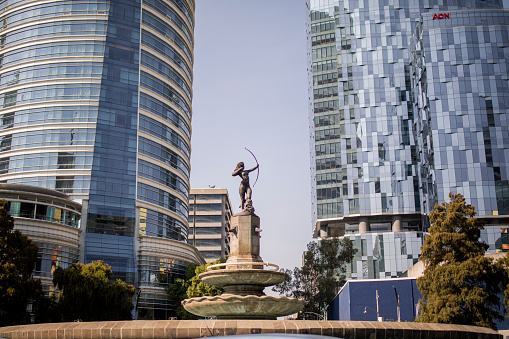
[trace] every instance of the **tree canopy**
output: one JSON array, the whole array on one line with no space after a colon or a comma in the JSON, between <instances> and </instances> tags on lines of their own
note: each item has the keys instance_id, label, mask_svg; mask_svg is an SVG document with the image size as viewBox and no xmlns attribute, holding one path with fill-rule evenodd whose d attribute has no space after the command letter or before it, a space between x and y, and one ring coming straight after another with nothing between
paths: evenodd
<instances>
[{"instance_id":1,"label":"tree canopy","mask_svg":"<svg viewBox=\"0 0 509 339\"><path fill-rule=\"evenodd\" d=\"M130 320L133 307L132 298L134 294L134 287L118 279L112 283L110 280L112 273L111 267L102 261L95 261L85 265L78 263L72 265L66 269L59 267L54 271L53 278L53 283L57 286L60 291L58 298L58 307L63 321L73 321L77 319L84 321L119 320Z\"/></svg>"},{"instance_id":2,"label":"tree canopy","mask_svg":"<svg viewBox=\"0 0 509 339\"><path fill-rule=\"evenodd\" d=\"M14 229L14 220L8 213L8 202L2 199L0 202L0 326L19 324L28 322L27 303L39 300L42 296L42 290L40 280L35 279L31 276L36 262L38 249L37 245L19 231Z\"/></svg>"},{"instance_id":3,"label":"tree canopy","mask_svg":"<svg viewBox=\"0 0 509 339\"><path fill-rule=\"evenodd\" d=\"M329 239L324 239L317 242L310 242L307 246L307 250L304 255L302 268L294 268L293 271L284 269L280 270L287 273L287 279L281 283L271 288L276 292L289 297L302 298L306 301L304 309L301 313L300 318L305 317L306 314L322 314L333 300L336 294L346 281L346 265L352 262L354 256L357 251L353 246L352 240L346 238L333 238Z\"/></svg>"},{"instance_id":4,"label":"tree canopy","mask_svg":"<svg viewBox=\"0 0 509 339\"><path fill-rule=\"evenodd\" d=\"M499 310L502 293L507 285L507 275L503 261L495 262L484 254L489 247L480 240L480 233L483 228L483 223L475 217L476 213L474 207L466 203L462 195L449 193L451 201L436 205L429 217L432 225L422 248L421 259L425 263L424 275L417 279L417 285L423 296L420 302L421 313L417 321L462 324L480 326L496 329L495 321L504 319Z\"/></svg>"},{"instance_id":5,"label":"tree canopy","mask_svg":"<svg viewBox=\"0 0 509 339\"><path fill-rule=\"evenodd\" d=\"M199 317L186 311L181 304L181 301L188 298L206 296L212 296L222 294L224 290L204 283L198 276L201 273L205 272L208 266L224 262L224 260L218 260L218 261L199 266L195 264L189 264L186 270L184 278L179 278L175 279L173 284L168 287L167 291L169 295L175 303L176 309L176 315L178 319L198 319Z\"/></svg>"}]
</instances>

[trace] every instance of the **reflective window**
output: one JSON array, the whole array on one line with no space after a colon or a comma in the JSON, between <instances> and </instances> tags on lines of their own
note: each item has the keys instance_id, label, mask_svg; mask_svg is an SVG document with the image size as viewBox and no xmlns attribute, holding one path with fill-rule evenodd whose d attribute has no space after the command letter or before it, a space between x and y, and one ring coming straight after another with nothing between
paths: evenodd
<instances>
[{"instance_id":1,"label":"reflective window","mask_svg":"<svg viewBox=\"0 0 509 339\"><path fill-rule=\"evenodd\" d=\"M200 251L200 252L205 259L218 259L222 257L221 255L221 251Z\"/></svg>"},{"instance_id":2,"label":"reflective window","mask_svg":"<svg viewBox=\"0 0 509 339\"><path fill-rule=\"evenodd\" d=\"M222 195L218 194L197 194L196 196L196 200L220 200L222 199Z\"/></svg>"},{"instance_id":3,"label":"reflective window","mask_svg":"<svg viewBox=\"0 0 509 339\"><path fill-rule=\"evenodd\" d=\"M187 219L188 213L187 204L183 201L169 193L160 189L142 183L138 183L138 194L137 198L143 201L146 201L160 206L170 210L179 214Z\"/></svg>"},{"instance_id":4,"label":"reflective window","mask_svg":"<svg viewBox=\"0 0 509 339\"><path fill-rule=\"evenodd\" d=\"M96 100L99 98L100 90L100 84L64 84L62 85L55 85L49 88L46 86L36 86L28 88L20 89L15 92L8 92L0 96L0 105L6 107L30 103L51 101L54 100L72 100L81 99Z\"/></svg>"},{"instance_id":5,"label":"reflective window","mask_svg":"<svg viewBox=\"0 0 509 339\"><path fill-rule=\"evenodd\" d=\"M146 161L140 159L138 162L138 174L142 177L155 181L159 183L167 186L184 195L187 195L189 188L187 184L175 174L168 170L156 165Z\"/></svg>"},{"instance_id":6,"label":"reflective window","mask_svg":"<svg viewBox=\"0 0 509 339\"><path fill-rule=\"evenodd\" d=\"M10 215L13 217L20 217L33 219L54 222L78 228L79 226L80 215L71 211L52 206L45 205L38 203L32 203L16 201L10 201Z\"/></svg>"},{"instance_id":7,"label":"reflective window","mask_svg":"<svg viewBox=\"0 0 509 339\"><path fill-rule=\"evenodd\" d=\"M1 74L0 88L16 84L46 79L65 78L88 77L101 77L102 73L102 66L98 63L86 63L81 62L77 63L59 63L47 65L48 64L43 65L26 67L7 72Z\"/></svg>"},{"instance_id":8,"label":"reflective window","mask_svg":"<svg viewBox=\"0 0 509 339\"><path fill-rule=\"evenodd\" d=\"M149 74L142 71L140 79L140 85L145 88L151 90L167 99L180 108L186 115L190 116L191 109L187 103L180 94L177 93L172 87L161 80Z\"/></svg>"},{"instance_id":9,"label":"reflective window","mask_svg":"<svg viewBox=\"0 0 509 339\"><path fill-rule=\"evenodd\" d=\"M181 115L181 114L166 104L144 93L140 93L140 108L144 109L159 116L168 121L179 128L190 139L190 126ZM190 119L190 116L187 117Z\"/></svg>"},{"instance_id":10,"label":"reflective window","mask_svg":"<svg viewBox=\"0 0 509 339\"><path fill-rule=\"evenodd\" d=\"M201 223L221 223L222 221L222 216L220 215L194 215L193 217L192 215L192 219L196 224Z\"/></svg>"},{"instance_id":11,"label":"reflective window","mask_svg":"<svg viewBox=\"0 0 509 339\"><path fill-rule=\"evenodd\" d=\"M190 49L183 39L179 36L173 28L161 20L156 16L145 10L143 13L142 23L157 31L169 39L178 46L179 46L182 51L188 58L189 62L192 62L193 58L192 57L192 53Z\"/></svg>"},{"instance_id":12,"label":"reflective window","mask_svg":"<svg viewBox=\"0 0 509 339\"><path fill-rule=\"evenodd\" d=\"M194 246L199 247L220 247L222 242L221 239L194 239Z\"/></svg>"},{"instance_id":13,"label":"reflective window","mask_svg":"<svg viewBox=\"0 0 509 339\"><path fill-rule=\"evenodd\" d=\"M110 5L104 1L100 1L87 3L82 1L62 1L58 3L44 4L33 4L28 7L23 7L20 9L14 11L3 17L4 22L7 25L3 28L7 28L13 25L18 25L25 22L39 20L50 17L60 17L64 15L82 15L107 14ZM15 4L20 4L25 1L19 1ZM1 5L5 6L5 2Z\"/></svg>"},{"instance_id":14,"label":"reflective window","mask_svg":"<svg viewBox=\"0 0 509 339\"><path fill-rule=\"evenodd\" d=\"M193 204L191 200L190 210L195 210L199 212L210 212L208 211L221 212L222 210L222 204Z\"/></svg>"},{"instance_id":15,"label":"reflective window","mask_svg":"<svg viewBox=\"0 0 509 339\"><path fill-rule=\"evenodd\" d=\"M7 180L7 183L23 184L47 188L54 189L61 191L68 194L88 194L90 185L90 176L64 176L66 177L58 176L30 176L26 175L22 178L10 179ZM65 189L58 187L65 186Z\"/></svg>"},{"instance_id":16,"label":"reflective window","mask_svg":"<svg viewBox=\"0 0 509 339\"><path fill-rule=\"evenodd\" d=\"M174 132L171 128L159 122L144 115L140 114L139 125L140 130L148 133L171 144L175 147L181 151L188 157L190 156L190 147L186 141L178 134Z\"/></svg>"},{"instance_id":17,"label":"reflective window","mask_svg":"<svg viewBox=\"0 0 509 339\"><path fill-rule=\"evenodd\" d=\"M142 45L146 46L155 50L174 62L188 77L190 81L192 80L191 69L190 68L183 59L183 58L178 55L173 48L162 40L158 38L154 35L144 30L142 32Z\"/></svg>"},{"instance_id":18,"label":"reflective window","mask_svg":"<svg viewBox=\"0 0 509 339\"><path fill-rule=\"evenodd\" d=\"M198 235L206 235L217 234L221 234L222 228L220 227L195 227L194 230L195 234Z\"/></svg>"},{"instance_id":19,"label":"reflective window","mask_svg":"<svg viewBox=\"0 0 509 339\"><path fill-rule=\"evenodd\" d=\"M143 286L166 287L170 284L177 278L182 278L187 268L188 263L176 259L165 257L159 257L140 255L138 261L138 282Z\"/></svg>"},{"instance_id":20,"label":"reflective window","mask_svg":"<svg viewBox=\"0 0 509 339\"><path fill-rule=\"evenodd\" d=\"M10 136L11 141L2 145L0 151L30 148L34 147L66 145L92 145L95 137L95 129L62 129L60 130L44 130L29 132L16 133ZM1 141L6 141L5 137Z\"/></svg>"},{"instance_id":21,"label":"reflective window","mask_svg":"<svg viewBox=\"0 0 509 339\"><path fill-rule=\"evenodd\" d=\"M12 44L18 44L22 42L27 42L32 40L41 39L59 36L74 35L104 35L106 32L106 22L99 20L92 20L82 21L79 20L75 21L67 21L44 23L31 25L23 29L14 30L5 35L5 40L2 48L8 47Z\"/></svg>"},{"instance_id":22,"label":"reflective window","mask_svg":"<svg viewBox=\"0 0 509 339\"><path fill-rule=\"evenodd\" d=\"M192 99L191 90L187 83L174 68L167 63L146 51L142 51L141 60L141 64L157 72L164 77L172 82L176 85L186 93L189 100Z\"/></svg>"},{"instance_id":23,"label":"reflective window","mask_svg":"<svg viewBox=\"0 0 509 339\"><path fill-rule=\"evenodd\" d=\"M96 122L97 116L97 107L85 106L63 107L65 106L53 106L47 107L34 108L5 113L4 115L0 116L1 122L0 129L4 129L29 125L47 123L70 122Z\"/></svg>"},{"instance_id":24,"label":"reflective window","mask_svg":"<svg viewBox=\"0 0 509 339\"><path fill-rule=\"evenodd\" d=\"M36 240L36 244L38 247L38 251L37 258L33 274L38 277L52 278L53 271L58 267L65 269L69 267L73 264L79 262L79 253L78 249L65 246L40 242Z\"/></svg>"},{"instance_id":25,"label":"reflective window","mask_svg":"<svg viewBox=\"0 0 509 339\"><path fill-rule=\"evenodd\" d=\"M139 139L139 152L146 155L163 162L171 166L181 172L185 177L189 177L189 166L186 161L173 151L155 142L145 138L141 137Z\"/></svg>"},{"instance_id":26,"label":"reflective window","mask_svg":"<svg viewBox=\"0 0 509 339\"><path fill-rule=\"evenodd\" d=\"M59 42L43 43L32 46L17 48L0 55L0 59L2 60L0 67L6 67L17 63L43 59L48 58L74 56L104 56L105 46L103 41L96 41L90 40L88 41L73 41Z\"/></svg>"},{"instance_id":27,"label":"reflective window","mask_svg":"<svg viewBox=\"0 0 509 339\"><path fill-rule=\"evenodd\" d=\"M149 236L159 237L181 241L187 241L187 228L185 224L174 218L165 214L144 208L140 208L140 229L139 234Z\"/></svg>"},{"instance_id":28,"label":"reflective window","mask_svg":"<svg viewBox=\"0 0 509 339\"><path fill-rule=\"evenodd\" d=\"M193 41L191 32L187 26L184 22L185 19L183 19L169 6L165 2L158 0L144 0L143 3L156 10L171 20L176 26L180 28L183 33L185 34L188 39L191 43ZM193 22L188 20L188 22L192 28Z\"/></svg>"},{"instance_id":29,"label":"reflective window","mask_svg":"<svg viewBox=\"0 0 509 339\"><path fill-rule=\"evenodd\" d=\"M44 170L57 169L91 169L92 163L92 152L49 152L45 153L27 154L0 158L0 174L8 173L12 173L24 171Z\"/></svg>"}]
</instances>

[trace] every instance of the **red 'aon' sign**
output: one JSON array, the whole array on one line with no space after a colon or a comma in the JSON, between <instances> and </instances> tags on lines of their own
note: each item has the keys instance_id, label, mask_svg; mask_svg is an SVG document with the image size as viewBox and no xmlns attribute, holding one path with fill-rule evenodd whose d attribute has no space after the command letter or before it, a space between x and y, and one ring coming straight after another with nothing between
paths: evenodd
<instances>
[{"instance_id":1,"label":"red 'aon' sign","mask_svg":"<svg viewBox=\"0 0 509 339\"><path fill-rule=\"evenodd\" d=\"M434 13L433 20L438 19L449 19L449 13L442 13L436 14L438 13Z\"/></svg>"}]
</instances>

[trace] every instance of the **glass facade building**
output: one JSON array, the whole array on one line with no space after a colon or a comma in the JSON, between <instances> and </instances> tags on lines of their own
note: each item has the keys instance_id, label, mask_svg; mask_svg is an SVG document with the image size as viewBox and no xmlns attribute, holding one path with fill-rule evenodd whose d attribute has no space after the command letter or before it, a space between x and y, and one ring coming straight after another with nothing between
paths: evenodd
<instances>
[{"instance_id":1,"label":"glass facade building","mask_svg":"<svg viewBox=\"0 0 509 339\"><path fill-rule=\"evenodd\" d=\"M87 263L101 259L111 265L115 276L141 288L146 286L152 290L142 290L139 309L144 309L143 300L156 300L152 297L159 292L159 298L167 298L162 287L155 292L149 271L159 272L160 267L154 268L153 261L182 261L179 265L204 261L192 247L185 251L193 254L179 255L170 251L160 252L151 259L145 244L155 238L164 240L168 249L180 247L187 242L188 193L189 187L194 16L195 0L142 0L48 1L6 0L0 3L0 160L0 181L7 183L28 184L64 192L83 205L80 261ZM159 314L147 312L147 317L166 318L171 311L162 300ZM178 276L181 269L172 271Z\"/></svg>"},{"instance_id":2,"label":"glass facade building","mask_svg":"<svg viewBox=\"0 0 509 339\"><path fill-rule=\"evenodd\" d=\"M501 0L416 0L408 1L309 0L308 4L310 12L308 26L310 120L312 149L313 237L348 236L371 234L378 237L388 233L426 232L429 222L427 216L435 201L449 200L447 195L452 186L447 183L453 177L431 176L430 166L439 154L429 151L423 140L416 95L412 85L414 80L410 43L423 14L427 17L446 12L473 9L502 9ZM489 132L499 135L496 148L508 147L509 143L501 131L507 128L507 120L502 120L500 115L493 115L500 129ZM490 84L484 91L507 91L507 85ZM484 200L484 196L475 195L475 202L470 194L466 198L478 208L479 199ZM435 68L445 75L451 72L446 63ZM429 112L430 116L440 111L442 107L435 106ZM495 190L495 185L481 185L485 190ZM359 267L370 266L361 257ZM437 193L439 184L445 193ZM410 254L413 260L420 250ZM500 173L505 170L504 166L492 165L500 168ZM468 180L460 176L452 180ZM427 126L431 133L436 126ZM384 272L393 276L393 269ZM497 50L496 58L500 58L500 50ZM482 202L490 206L496 202ZM507 69L502 71L507 80ZM402 258L401 264L410 260ZM461 161L467 161L463 153ZM377 276L374 271L367 275ZM443 118L437 122L443 124ZM443 61L444 53L440 52Z\"/></svg>"},{"instance_id":3,"label":"glass facade building","mask_svg":"<svg viewBox=\"0 0 509 339\"><path fill-rule=\"evenodd\" d=\"M38 254L33 274L36 279L40 279L45 294L49 295L54 289L52 281L52 273L56 267L66 268L79 261L79 239L81 232L81 204L74 201L66 194L53 190L33 186L13 184L0 183L0 199L5 199L9 204L9 213L14 219L14 228L30 238L38 247Z\"/></svg>"},{"instance_id":4,"label":"glass facade building","mask_svg":"<svg viewBox=\"0 0 509 339\"><path fill-rule=\"evenodd\" d=\"M227 259L230 253L229 238L230 221L233 213L227 189L212 188L199 189L195 188L190 190L189 201L190 210L189 213L189 243L198 248L198 249L207 262L213 262L221 258Z\"/></svg>"},{"instance_id":5,"label":"glass facade building","mask_svg":"<svg viewBox=\"0 0 509 339\"><path fill-rule=\"evenodd\" d=\"M421 195L424 207L432 207L435 203L448 200L449 192L462 194L475 208L478 217L483 219L486 225L481 238L490 245L490 252L508 250L507 231L509 222L509 10L473 10L451 11L439 13L424 13L421 17L410 44L411 56L411 76L414 92L414 121L419 147L420 175L423 188Z\"/></svg>"}]
</instances>

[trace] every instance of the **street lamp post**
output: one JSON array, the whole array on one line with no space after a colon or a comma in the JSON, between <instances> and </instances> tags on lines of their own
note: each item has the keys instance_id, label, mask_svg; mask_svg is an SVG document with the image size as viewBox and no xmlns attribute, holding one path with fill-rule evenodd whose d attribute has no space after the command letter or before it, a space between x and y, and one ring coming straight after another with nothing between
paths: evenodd
<instances>
[{"instance_id":1,"label":"street lamp post","mask_svg":"<svg viewBox=\"0 0 509 339\"><path fill-rule=\"evenodd\" d=\"M397 306L397 317L399 323L401 321L400 314L400 304L399 297L396 287L393 285L392 287L394 288L396 296Z\"/></svg>"},{"instance_id":2,"label":"street lamp post","mask_svg":"<svg viewBox=\"0 0 509 339\"><path fill-rule=\"evenodd\" d=\"M373 311L377 314L377 321L381 322L382 321L383 321L381 317L379 315L379 299L378 290L376 290L376 311L371 308L367 306L365 306L364 314L367 314L367 309L369 309Z\"/></svg>"}]
</instances>

